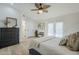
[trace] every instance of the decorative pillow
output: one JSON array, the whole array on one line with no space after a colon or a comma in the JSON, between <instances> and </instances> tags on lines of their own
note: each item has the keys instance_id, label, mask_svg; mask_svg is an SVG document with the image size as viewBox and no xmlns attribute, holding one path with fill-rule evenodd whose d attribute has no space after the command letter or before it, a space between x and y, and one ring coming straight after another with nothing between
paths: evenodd
<instances>
[{"instance_id":1,"label":"decorative pillow","mask_svg":"<svg viewBox=\"0 0 79 59\"><path fill-rule=\"evenodd\" d=\"M69 38L67 44L68 47L73 48L74 45L76 40L76 34L75 33L70 35L69 34Z\"/></svg>"},{"instance_id":2,"label":"decorative pillow","mask_svg":"<svg viewBox=\"0 0 79 59\"><path fill-rule=\"evenodd\" d=\"M75 44L73 46L73 50L75 51L79 51L79 32L76 33L76 37Z\"/></svg>"},{"instance_id":3,"label":"decorative pillow","mask_svg":"<svg viewBox=\"0 0 79 59\"><path fill-rule=\"evenodd\" d=\"M59 45L63 46L67 46L70 50L77 51L79 51L79 32L77 32L72 34L71 34L65 37L60 41Z\"/></svg>"},{"instance_id":4,"label":"decorative pillow","mask_svg":"<svg viewBox=\"0 0 79 59\"><path fill-rule=\"evenodd\" d=\"M79 32L75 32L77 33L74 33L70 35L69 36L69 40L68 38L67 45L66 46L71 50L73 50L75 51L79 50Z\"/></svg>"},{"instance_id":5,"label":"decorative pillow","mask_svg":"<svg viewBox=\"0 0 79 59\"><path fill-rule=\"evenodd\" d=\"M62 46L66 46L67 40L68 39L64 38L60 41L59 45Z\"/></svg>"}]
</instances>

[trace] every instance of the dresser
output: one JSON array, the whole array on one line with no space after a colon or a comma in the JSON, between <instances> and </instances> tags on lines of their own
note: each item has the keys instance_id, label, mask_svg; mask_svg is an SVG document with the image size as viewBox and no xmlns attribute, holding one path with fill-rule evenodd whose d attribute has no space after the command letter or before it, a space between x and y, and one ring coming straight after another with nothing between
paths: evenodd
<instances>
[{"instance_id":1,"label":"dresser","mask_svg":"<svg viewBox=\"0 0 79 59\"><path fill-rule=\"evenodd\" d=\"M19 28L0 28L0 48L1 48L9 46L14 45L19 43Z\"/></svg>"}]
</instances>

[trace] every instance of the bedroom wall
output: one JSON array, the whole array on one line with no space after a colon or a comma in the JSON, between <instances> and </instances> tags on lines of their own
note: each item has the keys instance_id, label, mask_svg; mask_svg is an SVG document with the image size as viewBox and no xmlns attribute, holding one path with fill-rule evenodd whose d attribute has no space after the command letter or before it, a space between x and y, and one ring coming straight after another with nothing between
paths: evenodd
<instances>
[{"instance_id":1,"label":"bedroom wall","mask_svg":"<svg viewBox=\"0 0 79 59\"><path fill-rule=\"evenodd\" d=\"M10 17L17 18L17 23L19 27L20 25L20 20L19 22L20 17L19 19L19 14L17 10L9 6L2 6L1 4L0 9L0 27L5 27L4 22L6 19L6 17Z\"/></svg>"},{"instance_id":2,"label":"bedroom wall","mask_svg":"<svg viewBox=\"0 0 79 59\"><path fill-rule=\"evenodd\" d=\"M64 34L65 35L67 35L71 33L79 31L79 12L75 13L70 14L57 17L48 19L49 20L45 21L45 26L46 24L45 31L45 37L47 34L47 24L51 22L63 22L64 28L63 26Z\"/></svg>"},{"instance_id":3,"label":"bedroom wall","mask_svg":"<svg viewBox=\"0 0 79 59\"><path fill-rule=\"evenodd\" d=\"M37 28L37 22L33 20L26 20L26 31L27 37L35 36L35 33L34 33Z\"/></svg>"}]
</instances>

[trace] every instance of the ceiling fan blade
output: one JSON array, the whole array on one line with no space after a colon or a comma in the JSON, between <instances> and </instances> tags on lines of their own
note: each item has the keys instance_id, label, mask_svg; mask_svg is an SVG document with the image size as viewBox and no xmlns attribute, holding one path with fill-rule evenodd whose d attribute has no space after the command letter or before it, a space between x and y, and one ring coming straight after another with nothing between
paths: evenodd
<instances>
[{"instance_id":1,"label":"ceiling fan blade","mask_svg":"<svg viewBox=\"0 0 79 59\"><path fill-rule=\"evenodd\" d=\"M46 9L50 7L50 5L44 5L43 9Z\"/></svg>"},{"instance_id":2,"label":"ceiling fan blade","mask_svg":"<svg viewBox=\"0 0 79 59\"><path fill-rule=\"evenodd\" d=\"M49 11L45 9L42 9L44 10L42 11L47 13Z\"/></svg>"},{"instance_id":3,"label":"ceiling fan blade","mask_svg":"<svg viewBox=\"0 0 79 59\"><path fill-rule=\"evenodd\" d=\"M37 11L39 9L31 9L31 11Z\"/></svg>"},{"instance_id":4,"label":"ceiling fan blade","mask_svg":"<svg viewBox=\"0 0 79 59\"><path fill-rule=\"evenodd\" d=\"M35 3L36 8L41 8L42 3Z\"/></svg>"}]
</instances>

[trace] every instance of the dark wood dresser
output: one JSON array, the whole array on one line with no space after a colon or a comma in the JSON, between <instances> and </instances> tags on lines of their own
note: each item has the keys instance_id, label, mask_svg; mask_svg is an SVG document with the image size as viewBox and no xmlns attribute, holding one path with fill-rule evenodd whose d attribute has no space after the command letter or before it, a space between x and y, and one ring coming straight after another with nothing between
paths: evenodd
<instances>
[{"instance_id":1,"label":"dark wood dresser","mask_svg":"<svg viewBox=\"0 0 79 59\"><path fill-rule=\"evenodd\" d=\"M0 28L0 48L1 48L9 46L14 45L19 43L19 28Z\"/></svg>"}]
</instances>

